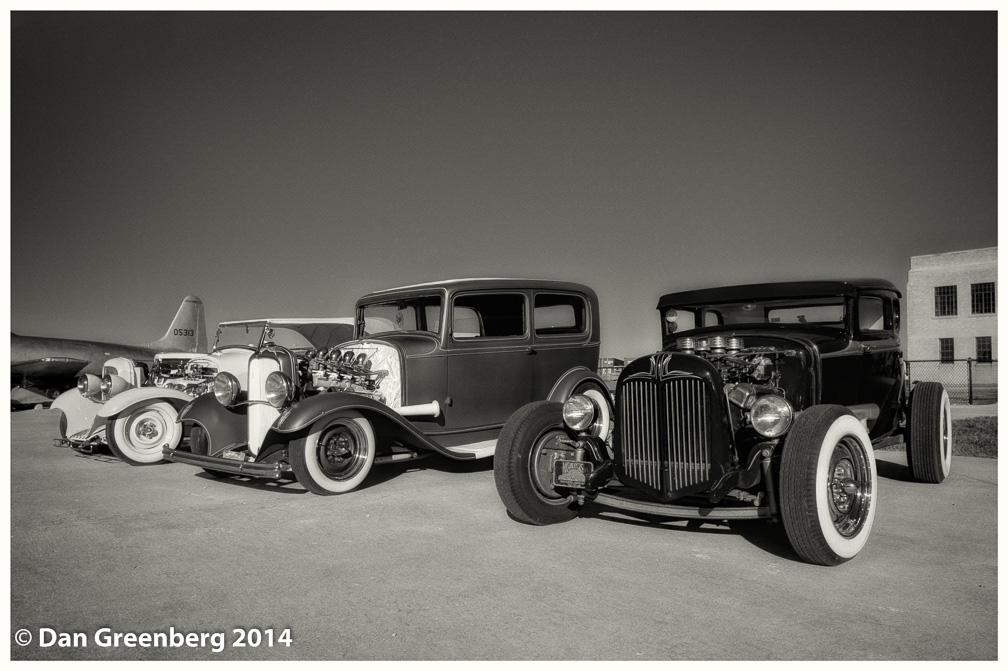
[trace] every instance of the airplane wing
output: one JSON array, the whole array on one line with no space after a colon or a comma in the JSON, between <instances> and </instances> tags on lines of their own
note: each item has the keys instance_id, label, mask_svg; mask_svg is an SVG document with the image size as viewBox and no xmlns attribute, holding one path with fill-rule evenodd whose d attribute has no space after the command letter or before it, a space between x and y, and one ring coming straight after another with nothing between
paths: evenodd
<instances>
[{"instance_id":1,"label":"airplane wing","mask_svg":"<svg viewBox=\"0 0 1008 671\"><path fill-rule=\"evenodd\" d=\"M42 386L49 381L64 381L68 379L72 380L84 367L88 365L89 361L64 357L50 357L15 363L11 364L12 377L24 379L29 381L37 386Z\"/></svg>"}]
</instances>

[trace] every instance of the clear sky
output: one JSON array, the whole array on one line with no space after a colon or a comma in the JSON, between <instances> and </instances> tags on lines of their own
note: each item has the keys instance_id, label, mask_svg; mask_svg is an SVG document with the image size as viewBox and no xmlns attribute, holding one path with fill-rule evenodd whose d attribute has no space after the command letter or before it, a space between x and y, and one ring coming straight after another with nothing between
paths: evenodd
<instances>
[{"instance_id":1,"label":"clear sky","mask_svg":"<svg viewBox=\"0 0 1008 671\"><path fill-rule=\"evenodd\" d=\"M11 329L18 334L141 342L161 336L185 294L203 298L209 329L219 320L267 316L347 316L359 296L371 290L450 277L496 276L568 279L592 285L601 300L602 356L638 356L660 347L657 299L670 291L755 281L881 276L905 288L910 256L997 245L997 17L988 13L383 13L12 13L11 21Z\"/></svg>"}]
</instances>

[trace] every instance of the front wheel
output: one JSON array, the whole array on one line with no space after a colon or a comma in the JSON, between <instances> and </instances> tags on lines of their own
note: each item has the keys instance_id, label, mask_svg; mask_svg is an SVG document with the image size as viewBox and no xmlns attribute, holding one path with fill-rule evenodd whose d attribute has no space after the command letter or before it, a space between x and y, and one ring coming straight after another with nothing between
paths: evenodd
<instances>
[{"instance_id":1,"label":"front wheel","mask_svg":"<svg viewBox=\"0 0 1008 671\"><path fill-rule=\"evenodd\" d=\"M106 421L106 436L111 452L126 463L136 466L152 465L163 462L163 447L175 448L179 444L182 433L181 426L176 422L177 410L166 402L156 402L119 415Z\"/></svg>"},{"instance_id":2,"label":"front wheel","mask_svg":"<svg viewBox=\"0 0 1008 671\"><path fill-rule=\"evenodd\" d=\"M372 467L376 451L376 443L373 429L369 421L358 413L346 411L318 420L311 428L307 436L294 440L289 449L290 463L299 483L308 490L318 495L330 495L351 491L363 482Z\"/></svg>"},{"instance_id":3,"label":"front wheel","mask_svg":"<svg viewBox=\"0 0 1008 671\"><path fill-rule=\"evenodd\" d=\"M877 473L873 449L866 430L859 420L841 406L816 406L806 410L799 415L784 444L781 460L780 479L780 504L781 516L788 538L796 552L807 562L823 565L837 565L853 558L864 546L870 533L876 511L877 493Z\"/></svg>"},{"instance_id":4,"label":"front wheel","mask_svg":"<svg viewBox=\"0 0 1008 671\"><path fill-rule=\"evenodd\" d=\"M508 419L500 435L494 455L494 475L498 492L509 513L518 521L534 525L544 525L568 521L576 516L579 506L572 495L553 489L551 469L558 452L568 449L560 441L568 439L562 420L562 404L557 402L538 402L524 406Z\"/></svg>"},{"instance_id":5,"label":"front wheel","mask_svg":"<svg viewBox=\"0 0 1008 671\"><path fill-rule=\"evenodd\" d=\"M952 449L952 426L949 394L939 382L920 382L915 385L910 397L910 408L908 434L906 449L908 466L915 480L919 482L940 484L949 474L951 469Z\"/></svg>"}]
</instances>

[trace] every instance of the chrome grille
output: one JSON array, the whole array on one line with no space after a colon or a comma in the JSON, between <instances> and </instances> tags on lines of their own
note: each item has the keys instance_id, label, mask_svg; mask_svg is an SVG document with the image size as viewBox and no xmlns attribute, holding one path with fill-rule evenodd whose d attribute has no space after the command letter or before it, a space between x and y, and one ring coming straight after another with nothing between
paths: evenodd
<instances>
[{"instance_id":1,"label":"chrome grille","mask_svg":"<svg viewBox=\"0 0 1008 671\"><path fill-rule=\"evenodd\" d=\"M623 470L629 478L660 491L673 492L699 485L710 479L710 432L707 415L708 389L702 379L695 377L674 377L663 381L645 378L627 380L621 389L620 416L620 441Z\"/></svg>"}]
</instances>

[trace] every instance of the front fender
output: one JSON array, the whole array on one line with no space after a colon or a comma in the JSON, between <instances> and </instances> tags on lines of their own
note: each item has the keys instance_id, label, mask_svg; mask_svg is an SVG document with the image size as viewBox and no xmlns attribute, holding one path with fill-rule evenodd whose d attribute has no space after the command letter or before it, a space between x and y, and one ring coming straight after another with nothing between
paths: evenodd
<instances>
[{"instance_id":1,"label":"front fender","mask_svg":"<svg viewBox=\"0 0 1008 671\"><path fill-rule=\"evenodd\" d=\"M418 447L428 449L453 458L458 459L459 455L445 448L416 428L409 419L405 418L386 405L367 397L351 393L339 392L329 392L309 397L295 404L283 413L273 425L271 430L280 434L290 434L306 430L319 420L341 411L352 410L360 413L373 424L377 441L393 439Z\"/></svg>"},{"instance_id":2,"label":"front fender","mask_svg":"<svg viewBox=\"0 0 1008 671\"><path fill-rule=\"evenodd\" d=\"M156 387L141 387L127 390L114 396L108 401L103 406L98 412L99 417L113 417L142 405L148 405L157 401L166 401L176 408L180 408L192 400L192 396L181 391Z\"/></svg>"},{"instance_id":3,"label":"front fender","mask_svg":"<svg viewBox=\"0 0 1008 671\"><path fill-rule=\"evenodd\" d=\"M66 438L72 438L85 439L90 431L103 405L100 401L96 401L88 397L82 396L78 389L72 389L63 393L53 401L51 408L61 411L66 419Z\"/></svg>"},{"instance_id":4,"label":"front fender","mask_svg":"<svg viewBox=\"0 0 1008 671\"><path fill-rule=\"evenodd\" d=\"M585 386L593 386L598 388L606 398L611 400L611 396L605 381L596 373L585 367L575 367L564 373L556 382L550 392L547 400L551 401L564 402L571 396L578 387Z\"/></svg>"},{"instance_id":5,"label":"front fender","mask_svg":"<svg viewBox=\"0 0 1008 671\"><path fill-rule=\"evenodd\" d=\"M235 443L248 443L247 405L241 405L229 408L220 404L213 393L207 393L189 401L179 412L177 421L183 424L188 423L201 425L206 432L210 456L216 456Z\"/></svg>"}]
</instances>

